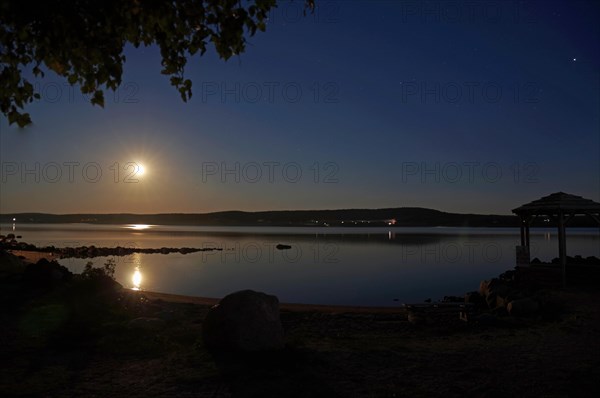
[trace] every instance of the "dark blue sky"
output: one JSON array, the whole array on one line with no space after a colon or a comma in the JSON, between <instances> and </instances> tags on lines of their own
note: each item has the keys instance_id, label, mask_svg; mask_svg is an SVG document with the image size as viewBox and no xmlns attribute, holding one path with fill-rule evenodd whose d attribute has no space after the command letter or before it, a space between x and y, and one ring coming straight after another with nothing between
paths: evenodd
<instances>
[{"instance_id":1,"label":"dark blue sky","mask_svg":"<svg viewBox=\"0 0 600 398\"><path fill-rule=\"evenodd\" d=\"M247 52L224 63L211 52L190 60L186 78L193 79L193 98L185 104L160 70L160 56L156 48L126 49L124 83L117 95L106 91L106 109L90 106L79 92L51 73L40 83L43 99L28 107L36 125L21 131L0 120L0 154L2 163L0 212L199 212L238 209L247 210L420 206L455 212L507 213L517 205L560 190L600 201L600 5L596 1L532 2L491 1L320 1L316 15L301 17L301 2L284 2L273 12L266 32L249 39ZM145 165L146 173L128 184L128 161Z\"/></svg>"}]
</instances>

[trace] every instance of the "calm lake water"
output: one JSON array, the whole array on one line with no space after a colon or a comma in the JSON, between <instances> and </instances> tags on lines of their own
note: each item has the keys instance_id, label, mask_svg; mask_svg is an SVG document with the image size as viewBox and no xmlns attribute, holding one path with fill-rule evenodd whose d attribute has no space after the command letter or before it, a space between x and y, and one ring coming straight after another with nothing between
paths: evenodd
<instances>
[{"instance_id":1,"label":"calm lake water","mask_svg":"<svg viewBox=\"0 0 600 398\"><path fill-rule=\"evenodd\" d=\"M185 254L137 254L114 258L117 264L116 279L126 287L159 292L220 298L239 289L252 289L277 295L282 302L377 306L396 306L403 302L421 302L427 298L440 299L445 295L461 295L468 291L477 290L480 280L493 277L515 266L515 246L519 244L519 231L515 228L352 228L136 226L126 225L49 224L16 224L14 231L24 241L38 246L53 245L57 247L76 246L160 248L171 247L220 248L224 250ZM600 229L567 229L567 251L569 255L600 256ZM532 256L547 262L559 254L556 229L531 229ZM107 261L106 256L92 259L64 259L59 261L74 272L80 272L89 260L99 267ZM0 234L13 233L13 225L0 224ZM276 250L278 244L292 245L290 250Z\"/></svg>"}]
</instances>

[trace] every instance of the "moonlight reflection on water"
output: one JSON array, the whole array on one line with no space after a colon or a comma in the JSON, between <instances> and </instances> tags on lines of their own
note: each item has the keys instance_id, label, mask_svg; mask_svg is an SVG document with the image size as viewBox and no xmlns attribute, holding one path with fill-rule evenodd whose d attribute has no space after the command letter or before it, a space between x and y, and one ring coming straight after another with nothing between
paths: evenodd
<instances>
[{"instance_id":1,"label":"moonlight reflection on water","mask_svg":"<svg viewBox=\"0 0 600 398\"><path fill-rule=\"evenodd\" d=\"M134 230L146 230L151 228L153 226L146 224L132 224L125 227L126 228Z\"/></svg>"},{"instance_id":2,"label":"moonlight reflection on water","mask_svg":"<svg viewBox=\"0 0 600 398\"><path fill-rule=\"evenodd\" d=\"M135 270L132 276L132 280L133 286L132 290L139 290L141 289L142 275L138 265L135 269Z\"/></svg>"}]
</instances>

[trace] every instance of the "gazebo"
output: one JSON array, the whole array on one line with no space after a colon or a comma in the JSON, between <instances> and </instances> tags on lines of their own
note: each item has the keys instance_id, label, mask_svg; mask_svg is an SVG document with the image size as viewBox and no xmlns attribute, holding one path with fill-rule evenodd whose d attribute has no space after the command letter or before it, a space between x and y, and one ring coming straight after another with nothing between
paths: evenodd
<instances>
[{"instance_id":1,"label":"gazebo","mask_svg":"<svg viewBox=\"0 0 600 398\"><path fill-rule=\"evenodd\" d=\"M592 217L600 226L600 203L574 195L569 194L562 192L557 192L533 201L512 210L520 219L520 231L521 247L517 249L519 255L519 249L529 262L530 235L529 231L532 221L538 216L545 216L556 221L558 225L559 255L562 272L562 276L563 286L566 282L566 239L565 228L567 223L576 215L586 215Z\"/></svg>"}]
</instances>

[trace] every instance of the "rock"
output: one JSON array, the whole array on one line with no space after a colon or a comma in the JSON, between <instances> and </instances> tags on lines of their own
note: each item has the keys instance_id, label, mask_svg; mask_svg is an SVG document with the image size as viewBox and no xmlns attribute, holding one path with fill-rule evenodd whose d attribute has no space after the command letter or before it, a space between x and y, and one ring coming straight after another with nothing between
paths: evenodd
<instances>
[{"instance_id":1,"label":"rock","mask_svg":"<svg viewBox=\"0 0 600 398\"><path fill-rule=\"evenodd\" d=\"M411 323L417 325L423 324L426 323L426 317L424 313L422 312L417 311L413 310L409 310L407 314L407 320Z\"/></svg>"},{"instance_id":2,"label":"rock","mask_svg":"<svg viewBox=\"0 0 600 398\"><path fill-rule=\"evenodd\" d=\"M516 271L514 270L507 270L499 276L499 280L500 279L504 281L512 281L514 280Z\"/></svg>"},{"instance_id":3,"label":"rock","mask_svg":"<svg viewBox=\"0 0 600 398\"><path fill-rule=\"evenodd\" d=\"M490 284L492 284L494 280L494 279L490 280L482 280L480 283L479 288L479 292L484 298L487 297L487 296L489 292Z\"/></svg>"},{"instance_id":4,"label":"rock","mask_svg":"<svg viewBox=\"0 0 600 398\"><path fill-rule=\"evenodd\" d=\"M530 298L524 298L511 301L507 306L507 311L510 315L515 316L526 316L534 314L539 311L539 306L538 302Z\"/></svg>"},{"instance_id":5,"label":"rock","mask_svg":"<svg viewBox=\"0 0 600 398\"><path fill-rule=\"evenodd\" d=\"M284 345L284 335L279 312L279 300L275 296L249 290L243 290L229 295L222 299L219 303L210 309L203 324L202 337L207 348L213 351L257 351L282 349Z\"/></svg>"},{"instance_id":6,"label":"rock","mask_svg":"<svg viewBox=\"0 0 600 398\"><path fill-rule=\"evenodd\" d=\"M509 302L519 298L521 298L519 292L505 285L503 285L491 291L491 294L495 294L496 298L496 307L501 307L506 308Z\"/></svg>"},{"instance_id":7,"label":"rock","mask_svg":"<svg viewBox=\"0 0 600 398\"><path fill-rule=\"evenodd\" d=\"M485 300L488 307L488 308L493 309L497 307L497 297L495 294L491 293L486 296Z\"/></svg>"},{"instance_id":8,"label":"rock","mask_svg":"<svg viewBox=\"0 0 600 398\"><path fill-rule=\"evenodd\" d=\"M592 265L600 265L600 259L594 256L590 256L586 258L586 263Z\"/></svg>"},{"instance_id":9,"label":"rock","mask_svg":"<svg viewBox=\"0 0 600 398\"><path fill-rule=\"evenodd\" d=\"M509 302L512 301L512 300L509 295L497 295L496 298L496 307L499 307L506 308Z\"/></svg>"},{"instance_id":10,"label":"rock","mask_svg":"<svg viewBox=\"0 0 600 398\"><path fill-rule=\"evenodd\" d=\"M513 300L508 296L510 295L497 295L496 298L496 307L501 307L506 308L509 302Z\"/></svg>"},{"instance_id":11,"label":"rock","mask_svg":"<svg viewBox=\"0 0 600 398\"><path fill-rule=\"evenodd\" d=\"M465 294L464 301L465 303L469 303L473 304L477 306L482 306L485 302L485 301L482 295L478 292L469 292Z\"/></svg>"},{"instance_id":12,"label":"rock","mask_svg":"<svg viewBox=\"0 0 600 398\"><path fill-rule=\"evenodd\" d=\"M499 307L505 307L508 302L507 299L513 292L511 288L499 279L495 278L489 281L485 280L480 282L480 286L479 290L480 294L484 297L487 304L490 309L493 309Z\"/></svg>"},{"instance_id":13,"label":"rock","mask_svg":"<svg viewBox=\"0 0 600 398\"><path fill-rule=\"evenodd\" d=\"M166 323L163 319L158 318L146 317L141 317L130 320L126 325L131 328L144 330L153 331L159 330L165 327Z\"/></svg>"}]
</instances>

